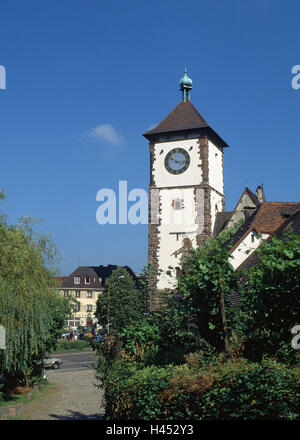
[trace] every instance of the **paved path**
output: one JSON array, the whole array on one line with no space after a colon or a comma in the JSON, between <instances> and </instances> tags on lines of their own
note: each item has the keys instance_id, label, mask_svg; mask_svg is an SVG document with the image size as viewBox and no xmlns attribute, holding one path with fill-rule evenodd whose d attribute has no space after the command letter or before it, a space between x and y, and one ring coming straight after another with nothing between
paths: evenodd
<instances>
[{"instance_id":1,"label":"paved path","mask_svg":"<svg viewBox=\"0 0 300 440\"><path fill-rule=\"evenodd\" d=\"M73 371L53 370L47 372L47 378L54 386L52 390L41 397L36 401L28 405L20 415L23 420L101 420L103 415L102 398L103 392L94 386L96 382L94 370L90 369L88 370Z\"/></svg>"}]
</instances>

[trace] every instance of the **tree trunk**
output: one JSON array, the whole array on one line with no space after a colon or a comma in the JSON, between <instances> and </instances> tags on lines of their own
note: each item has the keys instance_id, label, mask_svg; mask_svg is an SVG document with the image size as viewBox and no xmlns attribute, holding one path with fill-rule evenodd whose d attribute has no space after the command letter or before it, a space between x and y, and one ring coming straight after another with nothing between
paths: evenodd
<instances>
[{"instance_id":1,"label":"tree trunk","mask_svg":"<svg viewBox=\"0 0 300 440\"><path fill-rule=\"evenodd\" d=\"M140 359L142 358L139 345L138 340L136 340L136 342L137 354Z\"/></svg>"},{"instance_id":2,"label":"tree trunk","mask_svg":"<svg viewBox=\"0 0 300 440\"><path fill-rule=\"evenodd\" d=\"M121 350L120 341L120 337L118 332L116 335L116 358L118 361L121 357L120 348Z\"/></svg>"},{"instance_id":3,"label":"tree trunk","mask_svg":"<svg viewBox=\"0 0 300 440\"><path fill-rule=\"evenodd\" d=\"M225 308L224 294L221 290L220 295L220 303L222 320L223 326L224 338L225 350L226 356L230 358L232 357L230 348L229 337Z\"/></svg>"}]
</instances>

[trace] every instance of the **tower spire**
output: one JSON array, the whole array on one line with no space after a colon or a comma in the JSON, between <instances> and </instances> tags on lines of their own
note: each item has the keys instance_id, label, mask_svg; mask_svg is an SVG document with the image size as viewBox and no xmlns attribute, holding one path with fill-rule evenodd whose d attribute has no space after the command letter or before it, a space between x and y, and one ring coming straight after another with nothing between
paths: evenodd
<instances>
[{"instance_id":1,"label":"tower spire","mask_svg":"<svg viewBox=\"0 0 300 440\"><path fill-rule=\"evenodd\" d=\"M188 100L190 100L190 92L192 89L192 81L187 75L187 70L185 67L184 71L184 75L181 79L180 82L180 89L182 92L182 99L185 103Z\"/></svg>"}]
</instances>

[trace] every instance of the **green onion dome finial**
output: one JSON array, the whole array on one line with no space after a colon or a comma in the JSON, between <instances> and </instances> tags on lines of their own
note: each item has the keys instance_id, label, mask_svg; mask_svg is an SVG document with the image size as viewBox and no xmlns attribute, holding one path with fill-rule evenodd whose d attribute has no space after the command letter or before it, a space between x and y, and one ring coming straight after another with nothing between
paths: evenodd
<instances>
[{"instance_id":1,"label":"green onion dome finial","mask_svg":"<svg viewBox=\"0 0 300 440\"><path fill-rule=\"evenodd\" d=\"M185 67L184 71L184 75L180 80L180 89L182 92L182 98L185 102L187 99L190 100L190 92L192 88L192 79L190 79L187 75L187 70Z\"/></svg>"}]
</instances>

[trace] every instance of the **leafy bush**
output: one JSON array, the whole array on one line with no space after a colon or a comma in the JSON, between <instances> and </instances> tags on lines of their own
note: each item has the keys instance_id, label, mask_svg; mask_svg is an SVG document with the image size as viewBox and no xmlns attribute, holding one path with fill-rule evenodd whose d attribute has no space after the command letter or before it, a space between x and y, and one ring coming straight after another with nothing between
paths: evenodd
<instances>
[{"instance_id":1,"label":"leafy bush","mask_svg":"<svg viewBox=\"0 0 300 440\"><path fill-rule=\"evenodd\" d=\"M105 379L105 400L106 404L105 419L142 419L146 420L163 418L164 414L164 402L158 400L157 396L167 387L172 371L170 367L167 368L157 367L153 365L141 369L136 363L122 360L114 362L113 367L108 373Z\"/></svg>"},{"instance_id":2,"label":"leafy bush","mask_svg":"<svg viewBox=\"0 0 300 440\"><path fill-rule=\"evenodd\" d=\"M299 370L289 368L272 360L264 360L260 363L251 363L244 359L237 359L229 361L223 361L215 357L207 358L201 353L195 353L187 357L186 364L175 367L171 365L164 367L150 366L143 368L131 362L119 361L114 363L105 380L106 419L147 419L163 420L182 419L186 420L197 419L201 420L252 419L266 419L297 418L300 414L300 401Z\"/></svg>"},{"instance_id":3,"label":"leafy bush","mask_svg":"<svg viewBox=\"0 0 300 440\"><path fill-rule=\"evenodd\" d=\"M78 351L90 349L91 347L89 341L80 340L76 340L74 341L59 341L57 344L57 351L72 350L78 350Z\"/></svg>"},{"instance_id":4,"label":"leafy bush","mask_svg":"<svg viewBox=\"0 0 300 440\"><path fill-rule=\"evenodd\" d=\"M247 334L246 349L245 355L253 360L260 360L264 354L275 357L283 363L296 364L296 351L291 348L291 329L294 325L299 324L300 308L299 292L300 288L300 237L287 230L280 238L276 237L264 242L260 248L255 251L260 263L253 266L247 274L248 280L247 287L241 294L242 299L241 308L246 317L245 334Z\"/></svg>"},{"instance_id":5,"label":"leafy bush","mask_svg":"<svg viewBox=\"0 0 300 440\"><path fill-rule=\"evenodd\" d=\"M264 360L260 363L250 363L242 358L199 370L192 368L187 364L176 369L170 381L170 386L161 397L168 403L174 399L174 404L168 409L172 415L179 418L189 416L196 419L209 420L242 419L240 420L264 419L296 418L300 413L299 401L300 395L299 380L296 370L292 370L272 360Z\"/></svg>"},{"instance_id":6,"label":"leafy bush","mask_svg":"<svg viewBox=\"0 0 300 440\"><path fill-rule=\"evenodd\" d=\"M179 308L173 306L171 301L164 311L152 314L143 320L124 328L121 334L121 341L125 357L142 361L146 365L154 364L159 365L165 365L171 363L180 363L184 362L184 355L197 348L197 346L194 334L188 328L187 322L181 314Z\"/></svg>"},{"instance_id":7,"label":"leafy bush","mask_svg":"<svg viewBox=\"0 0 300 440\"><path fill-rule=\"evenodd\" d=\"M188 255L182 265L177 300L167 301L162 310L147 314L122 327L119 341L122 345L116 362L116 343L104 344L99 350L98 376L105 391L106 419L145 419L222 420L295 419L300 417L300 382L299 355L291 346L291 327L296 324L299 316L299 287L300 239L288 233L280 239L274 238L263 245L258 251L259 263L246 274L247 282L240 283L243 272L234 271L229 262L231 230L211 239ZM229 299L233 291L240 294L240 306L233 306Z\"/></svg>"}]
</instances>

